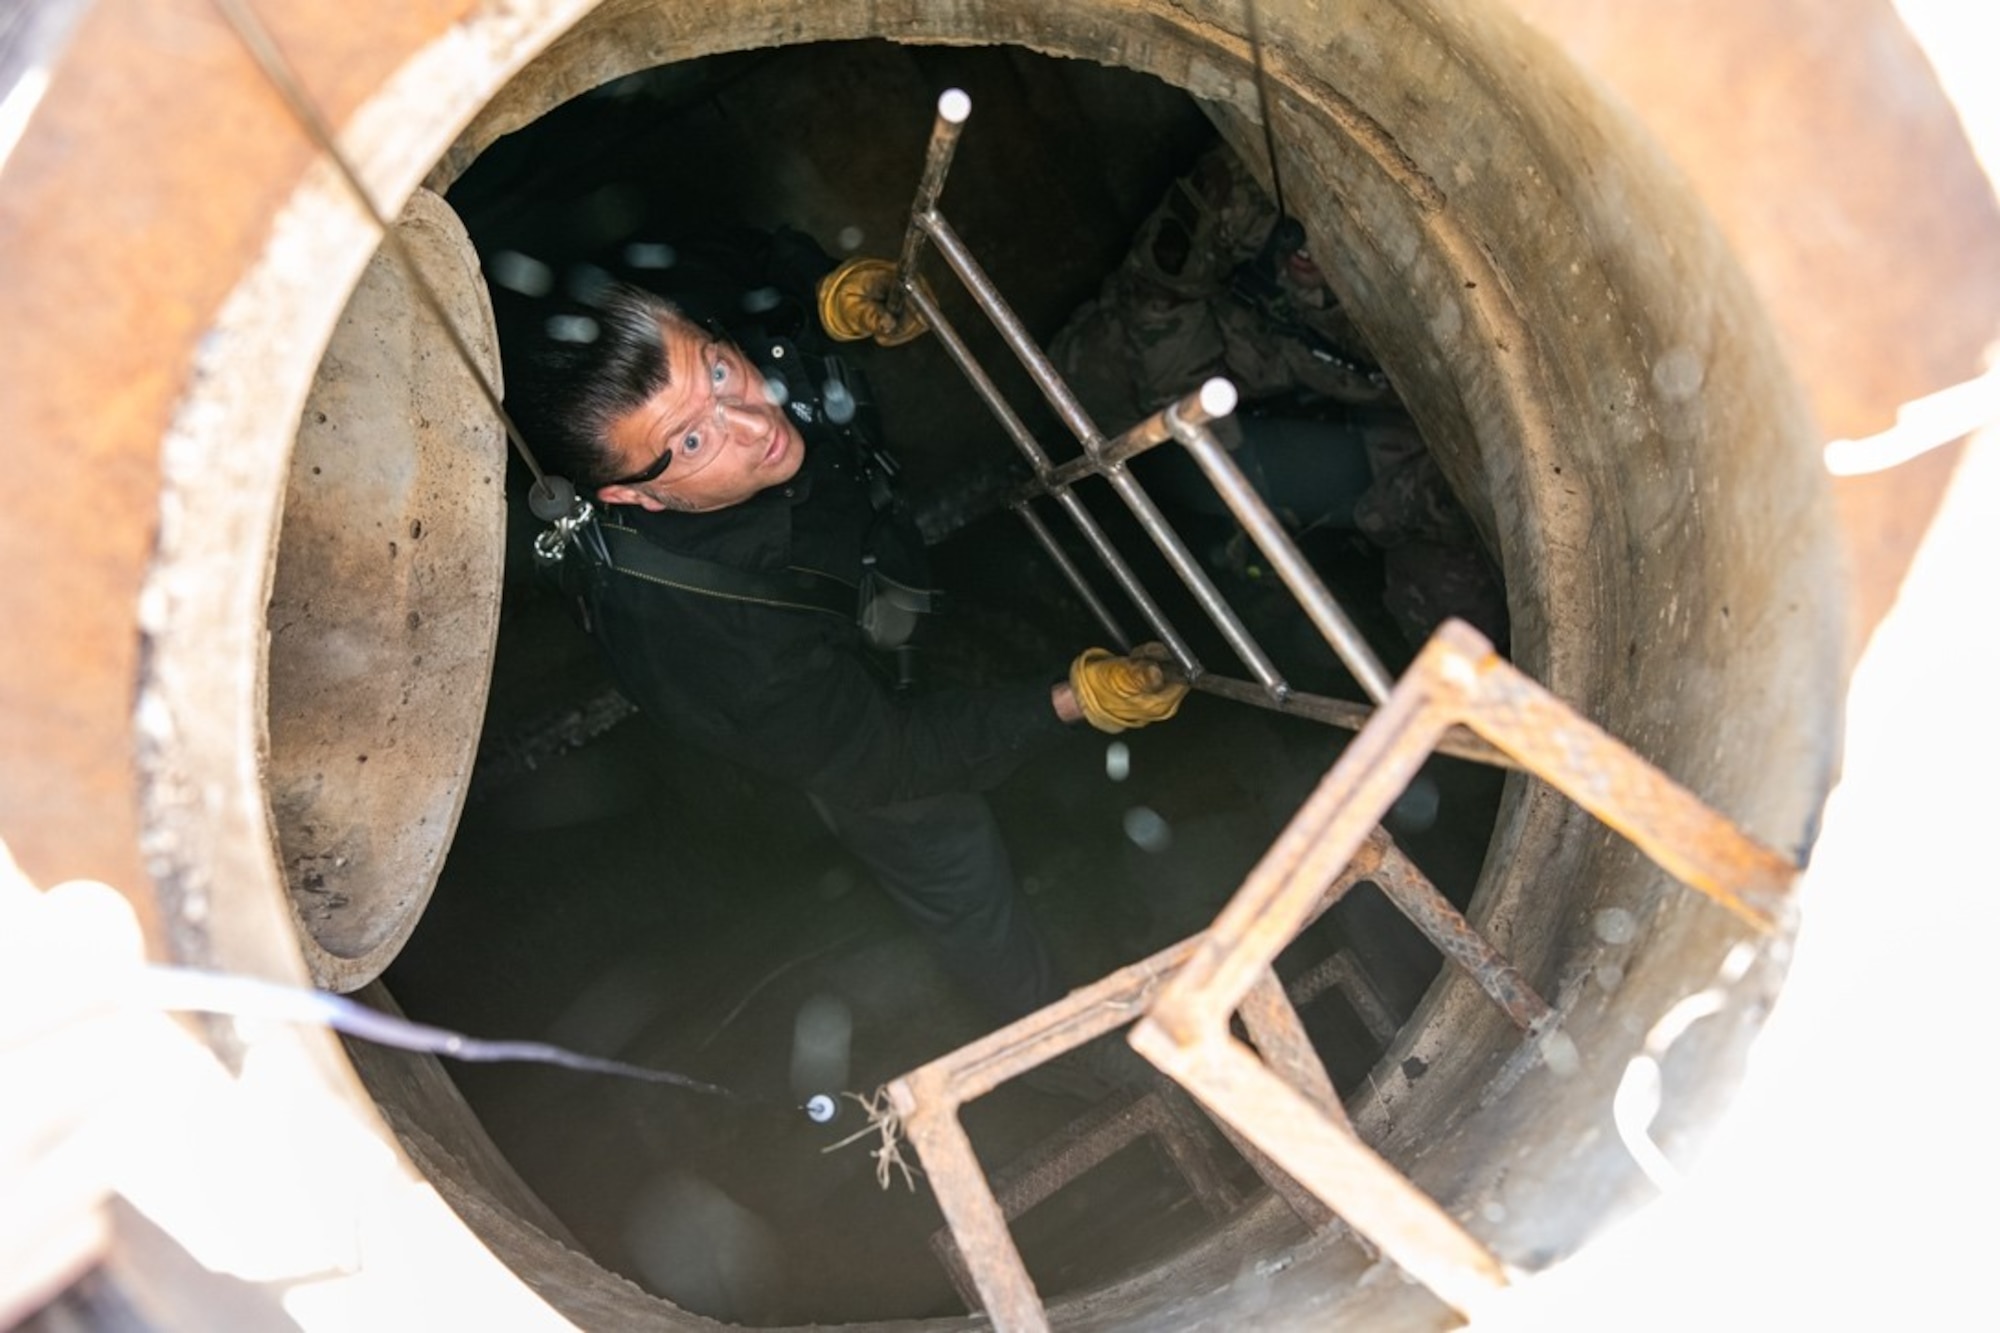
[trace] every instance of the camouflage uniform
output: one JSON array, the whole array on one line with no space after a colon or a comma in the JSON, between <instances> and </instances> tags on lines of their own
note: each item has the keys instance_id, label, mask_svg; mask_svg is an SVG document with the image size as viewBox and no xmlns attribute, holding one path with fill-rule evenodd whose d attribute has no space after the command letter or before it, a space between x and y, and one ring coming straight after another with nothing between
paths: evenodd
<instances>
[{"instance_id":1,"label":"camouflage uniform","mask_svg":"<svg viewBox=\"0 0 2000 1333\"><path fill-rule=\"evenodd\" d=\"M1443 619L1453 616L1466 620L1504 650L1507 642L1508 622L1504 589L1475 528L1412 422L1405 430L1375 430L1365 436L1374 479L1355 507L1356 527L1385 552L1384 604L1413 648L1420 645Z\"/></svg>"},{"instance_id":2,"label":"camouflage uniform","mask_svg":"<svg viewBox=\"0 0 2000 1333\"><path fill-rule=\"evenodd\" d=\"M1346 405L1389 402L1394 397L1341 306L1321 280L1304 281L1285 266L1270 287L1253 293L1254 305L1231 293L1236 276L1257 254L1276 214L1236 157L1218 149L1204 156L1189 175L1178 180L1143 226L1131 251L1094 300L1077 309L1050 347L1050 354L1092 414L1111 430L1142 417L1214 375L1229 375L1246 403L1306 394Z\"/></svg>"},{"instance_id":3,"label":"camouflage uniform","mask_svg":"<svg viewBox=\"0 0 2000 1333\"><path fill-rule=\"evenodd\" d=\"M1050 355L1094 418L1111 433L1173 401L1213 375L1227 375L1238 387L1245 414L1338 419L1362 407L1372 426L1343 433L1364 448L1374 478L1355 506L1350 521L1385 553L1385 605L1414 647L1447 615L1461 616L1504 645L1506 630L1505 594L1467 516L1337 298L1303 255L1258 263L1277 211L1236 156L1220 145L1203 156L1190 174L1174 183L1096 299L1079 308L1051 343ZM1233 448L1241 435L1224 432Z\"/></svg>"}]
</instances>

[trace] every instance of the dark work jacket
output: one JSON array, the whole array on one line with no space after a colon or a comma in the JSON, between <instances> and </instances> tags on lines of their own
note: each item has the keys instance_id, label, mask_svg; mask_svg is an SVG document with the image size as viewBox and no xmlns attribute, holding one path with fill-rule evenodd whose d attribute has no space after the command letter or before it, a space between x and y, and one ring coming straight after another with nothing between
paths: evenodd
<instances>
[{"instance_id":1,"label":"dark work jacket","mask_svg":"<svg viewBox=\"0 0 2000 1333\"><path fill-rule=\"evenodd\" d=\"M621 690L654 721L711 753L804 789L838 807L866 809L946 792L983 790L1000 782L1033 750L1066 730L1050 703L1050 681L993 688L932 690L910 698L897 697L851 619L817 611L774 607L675 589L605 570L593 580L594 630ZM857 584L871 526L878 522L863 479L842 444L808 432L805 460L793 480L727 509L697 515L617 506L610 517L670 551L747 570L809 569Z\"/></svg>"}]
</instances>

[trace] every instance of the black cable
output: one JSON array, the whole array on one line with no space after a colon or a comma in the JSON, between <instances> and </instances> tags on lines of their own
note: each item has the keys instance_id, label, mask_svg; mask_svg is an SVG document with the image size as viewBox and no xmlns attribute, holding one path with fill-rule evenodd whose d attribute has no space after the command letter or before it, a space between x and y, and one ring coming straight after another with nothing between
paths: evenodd
<instances>
[{"instance_id":1,"label":"black cable","mask_svg":"<svg viewBox=\"0 0 2000 1333\"><path fill-rule=\"evenodd\" d=\"M214 5L317 148L325 154L382 235L384 243L406 271L423 304L445 332L459 360L472 377L540 489L545 486L543 471L515 422L505 410L497 390L477 362L461 331L449 316L426 275L418 267L392 222L388 220L359 178L297 74L247 0L211 0Z\"/></svg>"},{"instance_id":2,"label":"black cable","mask_svg":"<svg viewBox=\"0 0 2000 1333\"><path fill-rule=\"evenodd\" d=\"M1256 0L1245 0L1246 33L1250 46L1266 151L1271 174L1274 200L1279 217L1278 226L1282 226L1288 218L1276 151L1272 109L1265 66L1258 10Z\"/></svg>"},{"instance_id":3,"label":"black cable","mask_svg":"<svg viewBox=\"0 0 2000 1333\"><path fill-rule=\"evenodd\" d=\"M468 1062L527 1062L548 1064L584 1072L665 1084L742 1103L776 1104L680 1074L581 1053L543 1042L481 1039L381 1012L342 996L241 975L150 964L142 969L137 997L148 1006L168 1011L195 1012L323 1026L371 1043Z\"/></svg>"}]
</instances>

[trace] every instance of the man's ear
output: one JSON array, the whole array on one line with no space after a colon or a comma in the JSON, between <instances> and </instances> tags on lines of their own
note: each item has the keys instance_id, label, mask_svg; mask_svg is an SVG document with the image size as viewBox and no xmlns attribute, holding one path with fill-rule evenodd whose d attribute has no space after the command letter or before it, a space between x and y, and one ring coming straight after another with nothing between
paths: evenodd
<instances>
[{"instance_id":1,"label":"man's ear","mask_svg":"<svg viewBox=\"0 0 2000 1333\"><path fill-rule=\"evenodd\" d=\"M597 490L596 497L607 504L635 505L654 512L663 511L666 507L664 503L640 488L627 485L606 485Z\"/></svg>"}]
</instances>

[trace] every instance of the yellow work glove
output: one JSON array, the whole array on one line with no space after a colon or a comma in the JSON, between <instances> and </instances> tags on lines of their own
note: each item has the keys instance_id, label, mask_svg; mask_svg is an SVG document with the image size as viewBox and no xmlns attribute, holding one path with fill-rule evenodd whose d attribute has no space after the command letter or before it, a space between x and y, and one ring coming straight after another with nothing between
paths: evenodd
<instances>
[{"instance_id":1,"label":"yellow work glove","mask_svg":"<svg viewBox=\"0 0 2000 1333\"><path fill-rule=\"evenodd\" d=\"M1102 648L1089 649L1076 658L1068 674L1072 691L1086 721L1100 732L1116 733L1173 717L1188 689L1187 683L1168 671L1171 660L1163 645L1149 643L1134 650L1129 656L1119 657Z\"/></svg>"},{"instance_id":2,"label":"yellow work glove","mask_svg":"<svg viewBox=\"0 0 2000 1333\"><path fill-rule=\"evenodd\" d=\"M855 257L822 278L817 290L818 312L823 329L837 341L854 341L870 338L883 347L905 344L926 332L928 326L910 303L904 303L900 319L890 316L890 299L897 289L897 265L890 260Z\"/></svg>"}]
</instances>

